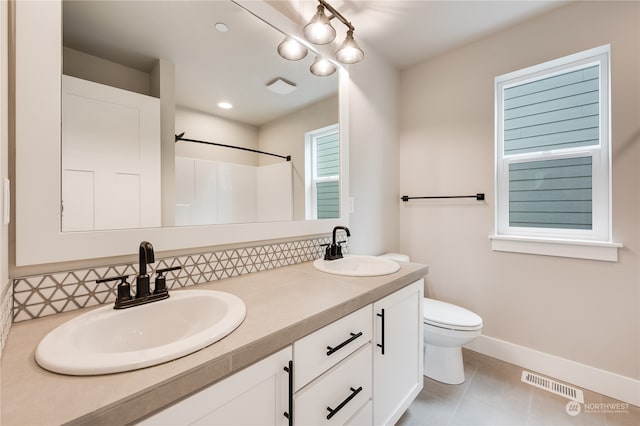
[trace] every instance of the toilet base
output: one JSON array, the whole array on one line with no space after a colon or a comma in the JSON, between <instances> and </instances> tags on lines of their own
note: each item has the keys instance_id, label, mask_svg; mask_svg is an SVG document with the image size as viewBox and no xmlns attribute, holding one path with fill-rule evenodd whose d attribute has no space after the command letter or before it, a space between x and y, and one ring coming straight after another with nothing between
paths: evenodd
<instances>
[{"instance_id":1,"label":"toilet base","mask_svg":"<svg viewBox=\"0 0 640 426\"><path fill-rule=\"evenodd\" d=\"M448 347L436 346L431 344L425 343L424 348L424 376L446 384L460 384L465 381L464 368L463 364L462 351L460 346L452 347Z\"/></svg>"}]
</instances>

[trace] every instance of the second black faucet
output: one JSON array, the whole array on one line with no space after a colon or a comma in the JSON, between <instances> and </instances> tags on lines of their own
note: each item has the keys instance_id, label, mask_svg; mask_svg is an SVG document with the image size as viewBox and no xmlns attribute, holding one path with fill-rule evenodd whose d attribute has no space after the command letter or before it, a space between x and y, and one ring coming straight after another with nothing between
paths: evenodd
<instances>
[{"instance_id":1,"label":"second black faucet","mask_svg":"<svg viewBox=\"0 0 640 426\"><path fill-rule=\"evenodd\" d=\"M343 230L346 232L346 236L350 238L350 232L348 228L344 226L337 226L333 228L332 237L332 244L328 245L325 251L325 255L324 260L334 260L343 258L342 250L341 246L342 242L336 242L336 234L338 230Z\"/></svg>"}]
</instances>

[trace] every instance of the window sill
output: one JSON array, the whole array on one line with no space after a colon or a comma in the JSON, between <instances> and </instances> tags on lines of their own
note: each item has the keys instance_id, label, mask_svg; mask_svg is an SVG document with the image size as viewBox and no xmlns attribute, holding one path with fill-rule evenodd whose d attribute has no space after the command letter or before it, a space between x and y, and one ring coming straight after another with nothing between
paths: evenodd
<instances>
[{"instance_id":1,"label":"window sill","mask_svg":"<svg viewBox=\"0 0 640 426\"><path fill-rule=\"evenodd\" d=\"M618 251L623 245L618 243L595 241L588 241L561 239L552 239L516 236L490 235L492 251L512 252L585 259L615 262L618 260Z\"/></svg>"}]
</instances>

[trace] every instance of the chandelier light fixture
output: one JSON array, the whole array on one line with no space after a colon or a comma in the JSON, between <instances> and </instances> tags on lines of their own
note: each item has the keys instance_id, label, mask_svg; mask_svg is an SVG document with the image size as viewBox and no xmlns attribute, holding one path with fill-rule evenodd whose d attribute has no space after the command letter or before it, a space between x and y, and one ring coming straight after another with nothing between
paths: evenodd
<instances>
[{"instance_id":1,"label":"chandelier light fixture","mask_svg":"<svg viewBox=\"0 0 640 426\"><path fill-rule=\"evenodd\" d=\"M303 32L305 39L310 42L317 45L325 45L333 42L336 36L336 31L329 21L336 18L347 27L347 34L345 39L336 53L335 56L338 61L343 64L353 64L361 61L364 57L364 53L355 40L353 34L355 30L354 26L341 14L337 10L324 0L318 0L319 4L314 15L304 27ZM307 49L298 41L288 35L283 42L278 46L278 53L284 58L290 60L299 60L305 57L307 53ZM333 74L336 68L334 64L327 60L317 56L310 69L313 74L320 76L325 76ZM329 17L325 13L325 9L329 11Z\"/></svg>"}]
</instances>

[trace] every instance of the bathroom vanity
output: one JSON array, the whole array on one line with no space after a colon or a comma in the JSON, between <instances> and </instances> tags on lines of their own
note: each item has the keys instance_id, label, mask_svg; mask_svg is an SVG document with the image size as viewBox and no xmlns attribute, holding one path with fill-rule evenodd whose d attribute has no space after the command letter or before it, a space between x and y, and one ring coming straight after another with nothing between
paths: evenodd
<instances>
[{"instance_id":1,"label":"bathroom vanity","mask_svg":"<svg viewBox=\"0 0 640 426\"><path fill-rule=\"evenodd\" d=\"M83 310L15 324L12 328L2 360L2 424L121 424L141 422L187 423L198 420L213 424L208 414L225 424L230 423L228 415L237 420L246 415L247 420L264 424L384 424L396 422L422 387L422 318L423 277L428 271L425 265L409 263L393 274L373 277L351 277L332 275L318 271L309 262L192 287L225 291L241 297L248 307L245 321L231 334L217 343L175 361L131 372L97 376L66 376L48 372L37 366L32 356L40 339L58 325L80 314Z\"/></svg>"}]
</instances>

